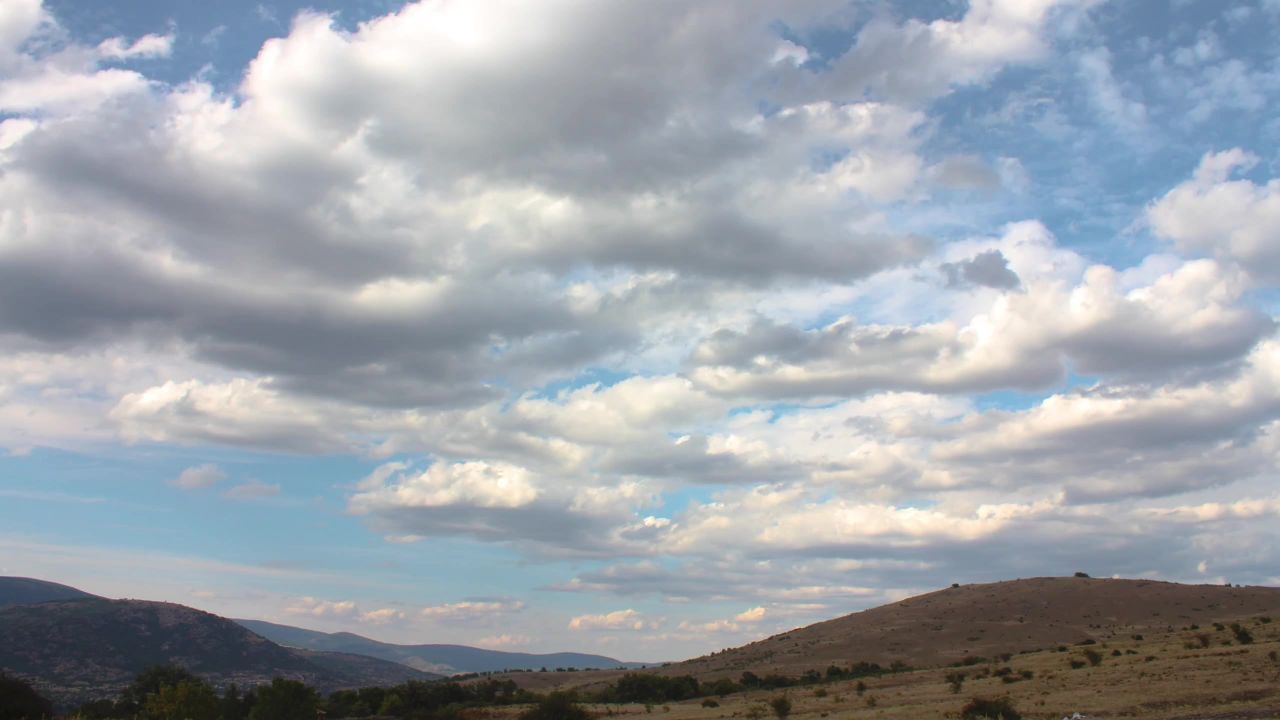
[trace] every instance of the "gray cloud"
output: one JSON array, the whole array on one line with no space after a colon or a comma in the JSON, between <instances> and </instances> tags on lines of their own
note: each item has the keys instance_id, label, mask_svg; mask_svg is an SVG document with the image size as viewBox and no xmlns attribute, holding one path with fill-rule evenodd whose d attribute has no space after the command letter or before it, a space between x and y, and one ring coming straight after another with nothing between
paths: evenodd
<instances>
[{"instance_id":1,"label":"gray cloud","mask_svg":"<svg viewBox=\"0 0 1280 720\"><path fill-rule=\"evenodd\" d=\"M1008 261L999 250L990 250L980 253L969 260L953 263L945 263L940 266L947 279L947 287L962 287L974 285L997 289L1010 290L1019 288L1021 283L1016 273L1009 268Z\"/></svg>"}]
</instances>

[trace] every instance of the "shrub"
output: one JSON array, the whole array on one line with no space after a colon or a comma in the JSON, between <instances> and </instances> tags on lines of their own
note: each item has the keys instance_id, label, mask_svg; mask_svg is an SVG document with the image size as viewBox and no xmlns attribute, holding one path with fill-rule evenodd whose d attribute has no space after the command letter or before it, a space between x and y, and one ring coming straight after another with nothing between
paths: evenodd
<instances>
[{"instance_id":1,"label":"shrub","mask_svg":"<svg viewBox=\"0 0 1280 720\"><path fill-rule=\"evenodd\" d=\"M962 672L952 672L947 674L945 678L953 694L958 694L961 690L966 674Z\"/></svg>"},{"instance_id":2,"label":"shrub","mask_svg":"<svg viewBox=\"0 0 1280 720\"><path fill-rule=\"evenodd\" d=\"M769 705L776 717L780 720L785 720L790 714L792 710L792 704L789 698L784 695L780 695L773 698L769 701Z\"/></svg>"},{"instance_id":3,"label":"shrub","mask_svg":"<svg viewBox=\"0 0 1280 720\"><path fill-rule=\"evenodd\" d=\"M1253 643L1253 636L1244 627L1237 623L1233 623L1230 627L1237 641L1238 642L1243 645Z\"/></svg>"},{"instance_id":4,"label":"shrub","mask_svg":"<svg viewBox=\"0 0 1280 720\"><path fill-rule=\"evenodd\" d=\"M856 694L860 697L864 694L867 688L865 682L859 680L855 687Z\"/></svg>"},{"instance_id":5,"label":"shrub","mask_svg":"<svg viewBox=\"0 0 1280 720\"><path fill-rule=\"evenodd\" d=\"M1277 651L1273 650L1268 653L1268 656L1273 662L1280 661L1280 656L1278 656Z\"/></svg>"},{"instance_id":6,"label":"shrub","mask_svg":"<svg viewBox=\"0 0 1280 720\"><path fill-rule=\"evenodd\" d=\"M707 698L701 701L701 706L707 708L714 708L719 707L720 703L716 700L711 698Z\"/></svg>"},{"instance_id":7,"label":"shrub","mask_svg":"<svg viewBox=\"0 0 1280 720\"><path fill-rule=\"evenodd\" d=\"M1209 648L1211 641L1211 636L1206 633L1200 633L1195 635L1195 639L1199 642L1200 647L1205 648Z\"/></svg>"},{"instance_id":8,"label":"shrub","mask_svg":"<svg viewBox=\"0 0 1280 720\"><path fill-rule=\"evenodd\" d=\"M587 711L577 704L575 694L559 691L554 691L545 696L534 706L519 716L521 720L590 720L590 715Z\"/></svg>"},{"instance_id":9,"label":"shrub","mask_svg":"<svg viewBox=\"0 0 1280 720\"><path fill-rule=\"evenodd\" d=\"M992 699L974 698L961 709L960 716L963 720L1022 720L1022 715L1013 707L1008 698L996 698Z\"/></svg>"},{"instance_id":10,"label":"shrub","mask_svg":"<svg viewBox=\"0 0 1280 720\"><path fill-rule=\"evenodd\" d=\"M1085 667L1087 663L1084 661L1076 659L1071 659L1069 662L1071 669L1079 669Z\"/></svg>"},{"instance_id":11,"label":"shrub","mask_svg":"<svg viewBox=\"0 0 1280 720\"><path fill-rule=\"evenodd\" d=\"M1097 666L1102 662L1103 656L1098 652L1091 650L1084 650L1084 656L1091 666Z\"/></svg>"},{"instance_id":12,"label":"shrub","mask_svg":"<svg viewBox=\"0 0 1280 720\"><path fill-rule=\"evenodd\" d=\"M1272 622L1272 618L1268 616L1262 616L1258 618L1260 623L1265 624L1269 624Z\"/></svg>"},{"instance_id":13,"label":"shrub","mask_svg":"<svg viewBox=\"0 0 1280 720\"><path fill-rule=\"evenodd\" d=\"M813 693L815 697L822 698L828 696L828 691L824 688L818 688Z\"/></svg>"},{"instance_id":14,"label":"shrub","mask_svg":"<svg viewBox=\"0 0 1280 720\"><path fill-rule=\"evenodd\" d=\"M1078 571L1074 573L1074 577L1079 578L1090 578L1090 575L1084 572Z\"/></svg>"}]
</instances>

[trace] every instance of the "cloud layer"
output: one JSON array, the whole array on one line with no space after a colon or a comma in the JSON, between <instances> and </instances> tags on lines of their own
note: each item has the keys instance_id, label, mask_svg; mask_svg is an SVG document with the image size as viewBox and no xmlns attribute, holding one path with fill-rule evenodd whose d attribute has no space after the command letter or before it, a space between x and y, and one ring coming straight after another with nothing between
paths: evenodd
<instances>
[{"instance_id":1,"label":"cloud layer","mask_svg":"<svg viewBox=\"0 0 1280 720\"><path fill-rule=\"evenodd\" d=\"M1170 38L1146 47L1150 102L1209 75L1237 77L1240 94L1198 94L1185 126L1156 128L1107 29L1115 4L1082 0L978 0L920 11L832 2L691 4L657 14L638 4L418 2L351 26L316 10L301 13L224 87L201 75L173 84L146 74L183 46L183 29L91 40L76 37L37 0L0 6L0 444L16 456L36 448L153 447L357 458L370 469L341 486L343 511L391 543L473 542L563 569L551 597L598 599L558 618L565 631L604 639L617 632L688 645L737 639L949 581L1071 571L1087 560L1118 573L1274 582L1274 542L1280 425L1280 353L1273 300L1280 281L1280 180L1265 145L1221 144L1198 125L1224 111L1260 114L1277 93L1275 57L1228 59L1218 37ZM397 627L516 615L532 604L524 588L499 598L455 599L415 608L299 594L282 613ZM1101 162L1088 168L1057 152L1064 137L1084 147L1103 132L1138 158L1160 154L1142 138L1190 132L1196 149L1152 188ZM194 492L226 481L225 463L194 462L165 481ZM221 491L222 500L285 502L280 481L248 478ZM478 622L492 647L524 646L536 632ZM670 609L693 599L715 606L701 615ZM1107 205L1112 182L1125 186L1125 206Z\"/></svg>"}]
</instances>

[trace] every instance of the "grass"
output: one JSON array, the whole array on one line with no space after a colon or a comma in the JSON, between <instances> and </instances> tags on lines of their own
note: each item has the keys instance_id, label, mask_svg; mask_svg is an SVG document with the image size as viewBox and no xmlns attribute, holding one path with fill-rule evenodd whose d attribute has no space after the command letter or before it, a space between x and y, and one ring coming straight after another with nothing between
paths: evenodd
<instances>
[{"instance_id":1,"label":"grass","mask_svg":"<svg viewBox=\"0 0 1280 720\"><path fill-rule=\"evenodd\" d=\"M1202 648L1194 631L1185 628L1160 631L1145 626L1139 634L1128 628L1109 628L1107 661L1073 670L1054 646L1014 656L1010 661L966 667L961 692L952 691L957 672L954 668L940 667L878 677L824 684L825 696L815 692L792 693L789 718L883 720L894 718L958 718L963 707L975 698L1005 698L1028 720L1056 720L1077 711L1095 717L1150 718L1154 720L1206 716L1229 718L1229 713L1268 710L1274 713L1253 716L1280 718L1280 666L1274 658L1280 650L1280 624L1268 624L1254 618L1230 618L1252 633L1252 644L1224 646L1217 642ZM717 698L719 706L704 707L700 699L671 704L668 711L655 708L650 717L677 720L724 720L775 716L768 704L778 692L761 690ZM597 716L646 714L642 705L591 706ZM494 718L516 717L518 710L496 710ZM1225 623L1220 634L1224 640L1234 634ZM1119 656L1109 653L1112 647L1123 651ZM1083 648L1072 654L1081 660Z\"/></svg>"}]
</instances>

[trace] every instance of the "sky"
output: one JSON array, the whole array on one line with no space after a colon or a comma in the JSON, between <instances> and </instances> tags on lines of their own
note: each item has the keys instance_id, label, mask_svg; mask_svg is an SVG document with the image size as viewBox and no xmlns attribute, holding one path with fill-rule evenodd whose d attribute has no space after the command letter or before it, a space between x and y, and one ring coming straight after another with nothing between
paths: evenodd
<instances>
[{"instance_id":1,"label":"sky","mask_svg":"<svg viewBox=\"0 0 1280 720\"><path fill-rule=\"evenodd\" d=\"M948 585L1070 573L1215 583L1280 585L1280 112L1280 3L1275 0L866 0L658 2L338 1L0 0L0 574L42 577L110 596L175 601L219 613L402 642L449 642L528 652L576 650L649 661L686 658Z\"/></svg>"}]
</instances>

